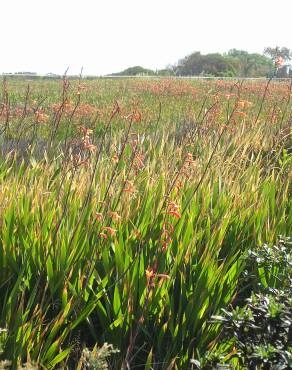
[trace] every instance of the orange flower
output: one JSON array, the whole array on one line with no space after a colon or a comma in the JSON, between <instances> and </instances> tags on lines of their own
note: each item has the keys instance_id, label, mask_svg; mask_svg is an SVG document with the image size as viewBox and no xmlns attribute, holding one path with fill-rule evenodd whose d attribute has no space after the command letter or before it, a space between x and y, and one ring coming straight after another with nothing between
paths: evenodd
<instances>
[{"instance_id":1,"label":"orange flower","mask_svg":"<svg viewBox=\"0 0 292 370\"><path fill-rule=\"evenodd\" d=\"M108 227L103 227L103 231L104 229L109 235L114 236L116 232L116 229L115 229L111 227L107 226Z\"/></svg>"},{"instance_id":2,"label":"orange flower","mask_svg":"<svg viewBox=\"0 0 292 370\"><path fill-rule=\"evenodd\" d=\"M246 108L252 105L252 103L248 101L242 100L244 101L239 101L238 104L239 107L242 108Z\"/></svg>"},{"instance_id":3,"label":"orange flower","mask_svg":"<svg viewBox=\"0 0 292 370\"><path fill-rule=\"evenodd\" d=\"M141 112L137 111L133 114L133 121L136 122L141 122L142 116Z\"/></svg>"},{"instance_id":4,"label":"orange flower","mask_svg":"<svg viewBox=\"0 0 292 370\"><path fill-rule=\"evenodd\" d=\"M86 144L84 148L90 152L92 153L96 151L97 149L97 147L95 145L91 144Z\"/></svg>"},{"instance_id":5,"label":"orange flower","mask_svg":"<svg viewBox=\"0 0 292 370\"><path fill-rule=\"evenodd\" d=\"M148 281L149 280L153 278L155 274L154 273L154 272L152 268L148 268L145 270L145 274Z\"/></svg>"},{"instance_id":6,"label":"orange flower","mask_svg":"<svg viewBox=\"0 0 292 370\"><path fill-rule=\"evenodd\" d=\"M47 121L49 117L49 116L42 111L41 110L37 110L35 113L35 116L37 123L43 123L47 122Z\"/></svg>"},{"instance_id":7,"label":"orange flower","mask_svg":"<svg viewBox=\"0 0 292 370\"><path fill-rule=\"evenodd\" d=\"M179 212L178 211L180 207L179 206L179 205L172 201L169 201L168 203L167 210L167 214L175 217L179 219L180 217L181 219L181 216Z\"/></svg>"},{"instance_id":8,"label":"orange flower","mask_svg":"<svg viewBox=\"0 0 292 370\"><path fill-rule=\"evenodd\" d=\"M234 114L239 116L244 117L246 116L246 113L241 111L238 111L234 112Z\"/></svg>"},{"instance_id":9,"label":"orange flower","mask_svg":"<svg viewBox=\"0 0 292 370\"><path fill-rule=\"evenodd\" d=\"M124 187L123 191L129 193L133 193L135 192L135 188L132 182L127 180L125 183L125 189Z\"/></svg>"},{"instance_id":10,"label":"orange flower","mask_svg":"<svg viewBox=\"0 0 292 370\"><path fill-rule=\"evenodd\" d=\"M187 153L187 155L185 161L186 164L190 165L195 163L195 160L193 158L193 154L191 153Z\"/></svg>"},{"instance_id":11,"label":"orange flower","mask_svg":"<svg viewBox=\"0 0 292 370\"><path fill-rule=\"evenodd\" d=\"M153 268L148 267L145 271L146 278L148 282L151 282L152 279L156 277L161 279L163 280L170 279L169 275L165 274L157 274L155 273ZM154 284L151 285L154 286Z\"/></svg>"},{"instance_id":12,"label":"orange flower","mask_svg":"<svg viewBox=\"0 0 292 370\"><path fill-rule=\"evenodd\" d=\"M111 217L114 221L118 222L121 218L121 217L117 212L109 211L108 213L109 217Z\"/></svg>"},{"instance_id":13,"label":"orange flower","mask_svg":"<svg viewBox=\"0 0 292 370\"><path fill-rule=\"evenodd\" d=\"M162 242L162 251L165 252L168 248L171 243L172 243L172 239L169 237L167 237L167 239L163 241Z\"/></svg>"},{"instance_id":14,"label":"orange flower","mask_svg":"<svg viewBox=\"0 0 292 370\"><path fill-rule=\"evenodd\" d=\"M181 214L177 211L169 211L168 214L175 217L175 218L180 219L181 218Z\"/></svg>"},{"instance_id":15,"label":"orange flower","mask_svg":"<svg viewBox=\"0 0 292 370\"><path fill-rule=\"evenodd\" d=\"M134 159L134 167L136 171L137 172L142 169L144 168L144 155L137 153Z\"/></svg>"},{"instance_id":16,"label":"orange flower","mask_svg":"<svg viewBox=\"0 0 292 370\"><path fill-rule=\"evenodd\" d=\"M168 210L171 211L176 211L180 208L179 205L178 205L174 202L173 201L169 201L168 206Z\"/></svg>"},{"instance_id":17,"label":"orange flower","mask_svg":"<svg viewBox=\"0 0 292 370\"><path fill-rule=\"evenodd\" d=\"M175 187L178 191L179 190L183 188L183 182L180 180L178 180L175 185Z\"/></svg>"},{"instance_id":18,"label":"orange flower","mask_svg":"<svg viewBox=\"0 0 292 370\"><path fill-rule=\"evenodd\" d=\"M95 217L97 221L103 221L103 217L102 213L96 213Z\"/></svg>"},{"instance_id":19,"label":"orange flower","mask_svg":"<svg viewBox=\"0 0 292 370\"><path fill-rule=\"evenodd\" d=\"M167 248L168 248L169 244L167 241L163 241L162 244L162 251L165 252L166 252Z\"/></svg>"}]
</instances>

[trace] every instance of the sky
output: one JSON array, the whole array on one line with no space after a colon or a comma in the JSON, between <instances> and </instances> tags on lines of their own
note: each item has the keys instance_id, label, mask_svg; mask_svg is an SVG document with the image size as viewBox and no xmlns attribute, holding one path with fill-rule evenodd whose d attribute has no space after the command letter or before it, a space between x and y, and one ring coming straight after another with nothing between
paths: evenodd
<instances>
[{"instance_id":1,"label":"sky","mask_svg":"<svg viewBox=\"0 0 292 370\"><path fill-rule=\"evenodd\" d=\"M292 49L292 30L291 26L292 0L283 0L279 2L265 0L131 0L0 0L0 73L7 72L30 71L42 74L49 73L62 73L69 67L68 74L78 74L83 67L83 75L100 75L120 71L131 66L140 65L146 68L159 69L175 62L194 51L223 53L233 48L262 53L266 46L285 46Z\"/></svg>"}]
</instances>

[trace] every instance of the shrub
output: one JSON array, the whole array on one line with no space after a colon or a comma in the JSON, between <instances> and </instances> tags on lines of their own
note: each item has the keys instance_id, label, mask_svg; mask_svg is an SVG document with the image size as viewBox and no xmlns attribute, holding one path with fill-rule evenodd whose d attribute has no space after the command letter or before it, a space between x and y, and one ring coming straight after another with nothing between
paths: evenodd
<instances>
[{"instance_id":1,"label":"shrub","mask_svg":"<svg viewBox=\"0 0 292 370\"><path fill-rule=\"evenodd\" d=\"M253 290L250 298L246 299L246 304L242 307L238 306L229 310L222 309L222 316L213 316L213 321L222 324L221 343L229 342L232 351L228 356L225 352L221 357L236 358L240 366L250 369L287 369L292 367L292 298L291 279L292 275L291 252L291 239L280 238L279 242L273 248L266 245L255 251L249 251L247 261L248 271L245 271L245 284L247 276L254 281Z\"/></svg>"}]
</instances>

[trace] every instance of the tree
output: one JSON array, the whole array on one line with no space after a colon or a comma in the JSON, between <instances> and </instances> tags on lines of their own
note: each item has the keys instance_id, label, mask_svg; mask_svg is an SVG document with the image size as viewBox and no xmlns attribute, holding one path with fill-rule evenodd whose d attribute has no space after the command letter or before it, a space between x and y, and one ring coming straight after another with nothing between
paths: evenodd
<instances>
[{"instance_id":1,"label":"tree","mask_svg":"<svg viewBox=\"0 0 292 370\"><path fill-rule=\"evenodd\" d=\"M202 71L202 56L200 52L195 52L191 54L180 60L179 61L177 66L175 70L176 75L189 76L195 75L199 75Z\"/></svg>"},{"instance_id":2,"label":"tree","mask_svg":"<svg viewBox=\"0 0 292 370\"><path fill-rule=\"evenodd\" d=\"M212 54L208 54L203 56L203 69L202 74L206 75L219 76L235 76L236 74L236 70L234 66L231 62L231 61L226 58L220 54L219 53L216 53Z\"/></svg>"},{"instance_id":3,"label":"tree","mask_svg":"<svg viewBox=\"0 0 292 370\"><path fill-rule=\"evenodd\" d=\"M172 69L167 67L168 68L157 70L156 74L159 76L174 76L174 73Z\"/></svg>"},{"instance_id":4,"label":"tree","mask_svg":"<svg viewBox=\"0 0 292 370\"><path fill-rule=\"evenodd\" d=\"M273 67L273 64L270 59L263 55L256 53L249 53L243 50L231 49L226 56L233 60L237 70L237 74L242 77L258 77L267 76Z\"/></svg>"},{"instance_id":5,"label":"tree","mask_svg":"<svg viewBox=\"0 0 292 370\"><path fill-rule=\"evenodd\" d=\"M266 47L264 50L264 54L270 56L273 61L275 62L277 58L281 57L282 59L283 57L284 62L289 62L292 58L292 54L289 48L285 47L279 48L281 47L277 46L275 47Z\"/></svg>"},{"instance_id":6,"label":"tree","mask_svg":"<svg viewBox=\"0 0 292 370\"><path fill-rule=\"evenodd\" d=\"M274 47L266 47L264 50L264 54L270 56L276 68L275 73L276 77L282 78L286 78L289 77L290 73L290 66L289 62L292 58L292 53L289 48L285 47L279 48L281 47L278 46Z\"/></svg>"},{"instance_id":7,"label":"tree","mask_svg":"<svg viewBox=\"0 0 292 370\"><path fill-rule=\"evenodd\" d=\"M149 75L153 75L156 73L152 70L143 68L144 67L138 66L133 66L135 67L130 67L125 70L121 72L111 74L114 76L130 76Z\"/></svg>"},{"instance_id":8,"label":"tree","mask_svg":"<svg viewBox=\"0 0 292 370\"><path fill-rule=\"evenodd\" d=\"M199 52L194 52L179 61L177 66L175 70L176 75L189 76L197 75L226 76L234 76L236 71L232 63L220 54L216 53L212 54L203 55Z\"/></svg>"}]
</instances>

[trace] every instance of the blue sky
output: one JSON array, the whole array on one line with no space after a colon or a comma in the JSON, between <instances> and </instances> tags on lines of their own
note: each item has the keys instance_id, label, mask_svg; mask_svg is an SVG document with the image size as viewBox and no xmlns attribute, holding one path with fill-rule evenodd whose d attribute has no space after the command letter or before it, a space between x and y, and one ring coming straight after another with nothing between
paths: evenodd
<instances>
[{"instance_id":1,"label":"blue sky","mask_svg":"<svg viewBox=\"0 0 292 370\"><path fill-rule=\"evenodd\" d=\"M252 52L263 52L263 47L277 45L292 48L291 29L292 0L284 0L277 2L258 0L191 0L120 0L70 0L0 0L1 19L0 24L1 46L0 72L31 71L42 73L62 73L68 66L70 74L79 73L82 66L85 74L99 75L119 71L130 66L139 65L150 68L162 68L195 51L208 52L224 52L234 47Z\"/></svg>"}]
</instances>

